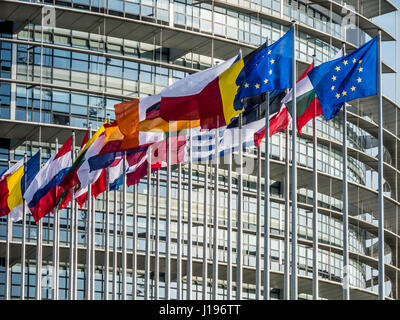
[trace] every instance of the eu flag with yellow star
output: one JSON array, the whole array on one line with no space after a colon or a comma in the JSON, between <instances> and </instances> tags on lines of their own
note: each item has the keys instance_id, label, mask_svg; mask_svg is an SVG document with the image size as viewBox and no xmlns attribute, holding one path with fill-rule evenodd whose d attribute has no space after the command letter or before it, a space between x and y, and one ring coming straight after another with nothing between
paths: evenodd
<instances>
[{"instance_id":1,"label":"eu flag with yellow star","mask_svg":"<svg viewBox=\"0 0 400 320\"><path fill-rule=\"evenodd\" d=\"M293 36L295 35L292 28L286 34L270 46L265 44L248 55L243 58L244 62L244 66L236 80L236 85L239 86L235 97L234 104L235 110L241 110L246 104L246 98L250 97L254 97L266 92L270 92L274 90L280 90L292 87Z\"/></svg>"},{"instance_id":2,"label":"eu flag with yellow star","mask_svg":"<svg viewBox=\"0 0 400 320\"><path fill-rule=\"evenodd\" d=\"M313 69L307 74L316 92L320 102L324 116L328 120L336 116L344 103L352 100L377 94L377 67L378 61L377 57L378 41L377 37L363 45L346 56L324 63Z\"/></svg>"}]
</instances>

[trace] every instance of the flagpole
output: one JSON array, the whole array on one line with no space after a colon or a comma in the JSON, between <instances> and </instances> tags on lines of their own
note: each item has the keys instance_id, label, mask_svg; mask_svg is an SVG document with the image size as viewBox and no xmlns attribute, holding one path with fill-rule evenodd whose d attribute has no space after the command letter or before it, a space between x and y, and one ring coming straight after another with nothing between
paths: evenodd
<instances>
[{"instance_id":1,"label":"flagpole","mask_svg":"<svg viewBox=\"0 0 400 320\"><path fill-rule=\"evenodd\" d=\"M126 242L127 236L127 213L126 202L127 194L126 167L126 152L123 152L123 158L122 156L123 166L123 182L122 189L123 193L122 214L123 221L122 222L123 229L122 244L122 300L126 300L126 294L127 294L126 290L127 284L126 285L127 277L127 240Z\"/></svg>"},{"instance_id":2,"label":"flagpole","mask_svg":"<svg viewBox=\"0 0 400 320\"><path fill-rule=\"evenodd\" d=\"M156 203L155 208L156 212L155 239L155 265L154 269L155 279L155 300L159 300L159 273L160 269L159 254L159 222L159 208L158 204L160 203L160 195L159 191L160 185L160 174L159 169L156 173Z\"/></svg>"},{"instance_id":3,"label":"flagpole","mask_svg":"<svg viewBox=\"0 0 400 320\"><path fill-rule=\"evenodd\" d=\"M267 91L265 105L266 103L266 113L265 118L266 122L265 127L265 161L264 194L264 275L264 300L270 300L270 216L269 212L270 198L269 194L270 190L269 186L270 180L269 157L269 111L270 107L269 102L269 93Z\"/></svg>"},{"instance_id":4,"label":"flagpole","mask_svg":"<svg viewBox=\"0 0 400 320\"><path fill-rule=\"evenodd\" d=\"M53 300L58 300L58 250L59 244L58 239L59 235L58 230L59 232L59 217L58 208L54 209L53 224L53 248L52 252L53 258ZM55 141L55 151L57 154L58 150L58 138L56 138ZM57 188L56 191L57 193Z\"/></svg>"},{"instance_id":5,"label":"flagpole","mask_svg":"<svg viewBox=\"0 0 400 320\"><path fill-rule=\"evenodd\" d=\"M318 198L317 200L318 192L317 163L317 146L316 123L316 117L314 116L313 119L313 299L318 301L319 297L318 266L318 248L319 244L318 235ZM317 105L314 99L314 115L318 112L317 111ZM313 57L313 68L315 65L315 54Z\"/></svg>"},{"instance_id":6,"label":"flagpole","mask_svg":"<svg viewBox=\"0 0 400 320\"><path fill-rule=\"evenodd\" d=\"M135 185L133 185L133 238L132 259L132 300L136 300L137 294L137 276L136 272L137 258L137 207L138 191L138 187Z\"/></svg>"},{"instance_id":7,"label":"flagpole","mask_svg":"<svg viewBox=\"0 0 400 320\"><path fill-rule=\"evenodd\" d=\"M227 240L228 244L227 259L227 300L231 300L232 298L232 241L232 152L229 152L228 173L228 200L227 207L228 213L227 220L228 218L227 225Z\"/></svg>"},{"instance_id":8,"label":"flagpole","mask_svg":"<svg viewBox=\"0 0 400 320\"><path fill-rule=\"evenodd\" d=\"M91 231L91 241L90 252L91 258L90 271L91 275L90 280L91 281L90 286L90 299L93 300L95 299L94 294L95 272L95 237L96 231L95 233L96 215L96 204L95 199L91 192L90 193L90 198L88 193L88 202L91 202L92 206L90 213L91 217L91 223L90 227ZM91 191L91 187L90 190Z\"/></svg>"},{"instance_id":9,"label":"flagpole","mask_svg":"<svg viewBox=\"0 0 400 320\"><path fill-rule=\"evenodd\" d=\"M105 211L106 217L106 225L105 244L104 267L105 271L104 278L104 300L108 300L109 284L109 232L110 227L109 224L109 212L110 214L109 205L109 194L110 190L109 181L109 167L107 167L106 170L106 213Z\"/></svg>"},{"instance_id":10,"label":"flagpole","mask_svg":"<svg viewBox=\"0 0 400 320\"><path fill-rule=\"evenodd\" d=\"M189 174L188 197L188 241L187 262L187 300L192 300L192 242L193 244L192 237L192 181L192 131L193 130L189 129L189 149L190 153L189 160L189 168L188 176Z\"/></svg>"},{"instance_id":11,"label":"flagpole","mask_svg":"<svg viewBox=\"0 0 400 320\"><path fill-rule=\"evenodd\" d=\"M378 73L377 79L378 89L378 247L379 245L378 254L378 276L379 274L378 283L378 300L385 300L385 293L384 289L385 281L384 249L384 214L383 175L383 123L382 100L382 73L381 50L381 30L378 30L378 55L377 53L378 67L377 69Z\"/></svg>"},{"instance_id":12,"label":"flagpole","mask_svg":"<svg viewBox=\"0 0 400 320\"><path fill-rule=\"evenodd\" d=\"M343 103L342 114L342 124L343 132L342 143L343 165L343 177L342 175L343 183L343 234L343 300L350 300L349 283L349 256L348 233L349 235L348 226L348 196L347 173L347 120L346 103ZM342 44L343 56L345 53L345 46L346 45Z\"/></svg>"},{"instance_id":13,"label":"flagpole","mask_svg":"<svg viewBox=\"0 0 400 320\"><path fill-rule=\"evenodd\" d=\"M148 166L147 173L147 190L146 213L146 237L145 248L146 252L145 261L145 278L144 299L149 301L150 293L150 252L151 242L150 225L151 221L150 212L151 190L152 187L151 182L151 146L149 146L147 150L147 162Z\"/></svg>"},{"instance_id":14,"label":"flagpole","mask_svg":"<svg viewBox=\"0 0 400 320\"><path fill-rule=\"evenodd\" d=\"M41 300L41 285L42 265L42 219L40 219L37 224L37 238L36 259L36 263L37 261L36 268L36 300ZM40 146L39 150L40 154L40 158L39 163L41 168L41 153L42 149Z\"/></svg>"},{"instance_id":15,"label":"flagpole","mask_svg":"<svg viewBox=\"0 0 400 320\"><path fill-rule=\"evenodd\" d=\"M89 183L88 188L87 196L86 227L86 289L86 300L91 300L91 265L91 251L90 253L91 245L91 211L92 207L91 202L91 186ZM89 123L88 126L89 134L89 138L93 137L92 136L91 123Z\"/></svg>"},{"instance_id":16,"label":"flagpole","mask_svg":"<svg viewBox=\"0 0 400 320\"><path fill-rule=\"evenodd\" d=\"M170 148L170 133L168 133L167 142L167 172L166 205L166 250L165 273L165 296L166 300L170 300L170 260L171 256L170 243L170 225L171 221L170 216L170 202L171 194L170 196L171 180L171 170L170 161L171 157Z\"/></svg>"},{"instance_id":17,"label":"flagpole","mask_svg":"<svg viewBox=\"0 0 400 320\"><path fill-rule=\"evenodd\" d=\"M238 197L237 220L237 244L236 242L237 248L237 257L236 262L237 266L236 289L236 300L242 300L242 219L243 197L243 192L242 183L243 185L242 176L243 172L242 167L242 158L243 154L242 137L242 114L239 114L239 160L238 171L239 169L238 178Z\"/></svg>"},{"instance_id":18,"label":"flagpole","mask_svg":"<svg viewBox=\"0 0 400 320\"><path fill-rule=\"evenodd\" d=\"M10 291L11 285L10 270L9 266L10 256L10 244L11 236L10 238L11 232L11 223L10 214L8 214L7 217L6 241L6 246L5 267L5 298L6 300L10 300ZM8 167L10 170L11 166L11 162L9 159L8 163Z\"/></svg>"},{"instance_id":19,"label":"flagpole","mask_svg":"<svg viewBox=\"0 0 400 320\"><path fill-rule=\"evenodd\" d=\"M22 233L21 254L21 300L25 300L25 262L26 234L26 202L24 198L23 197L22 226ZM26 189L27 189L26 170L27 158L27 154L25 151L24 156L24 168L25 172L24 177Z\"/></svg>"},{"instance_id":20,"label":"flagpole","mask_svg":"<svg viewBox=\"0 0 400 320\"><path fill-rule=\"evenodd\" d=\"M261 300L261 146L257 150L257 203L256 234L256 296L256 300ZM261 119L261 105L259 105L257 109L258 115L257 119Z\"/></svg>"},{"instance_id":21,"label":"flagpole","mask_svg":"<svg viewBox=\"0 0 400 320\"><path fill-rule=\"evenodd\" d=\"M182 167L180 162L178 165L178 183L177 206L177 299L180 300L182 299L182 243L182 235L181 237L182 229L182 218L181 199L182 193L181 189L182 183L182 173L181 175Z\"/></svg>"},{"instance_id":22,"label":"flagpole","mask_svg":"<svg viewBox=\"0 0 400 320\"><path fill-rule=\"evenodd\" d=\"M203 300L207 300L208 275L208 239L207 235L208 227L208 214L207 210L208 204L207 200L208 190L208 159L204 166L204 198L203 229L203 261L204 261L203 265L202 276L203 278L202 297Z\"/></svg>"},{"instance_id":23,"label":"flagpole","mask_svg":"<svg viewBox=\"0 0 400 320\"><path fill-rule=\"evenodd\" d=\"M297 262L298 258L297 253L297 148L296 144L297 132L297 127L296 125L297 121L296 90L296 81L297 77L296 72L296 37L295 30L296 21L292 21L293 35L293 48L292 71L292 90L293 94L292 103L293 108L292 113L292 190L291 194L292 198L292 263L291 294L291 300L297 300L298 293L297 290L298 285L297 281Z\"/></svg>"},{"instance_id":24,"label":"flagpole","mask_svg":"<svg viewBox=\"0 0 400 320\"><path fill-rule=\"evenodd\" d=\"M74 254L73 261L73 272L72 274L73 276L72 281L73 279L73 284L72 299L76 301L77 295L77 268L79 263L78 256L78 234L79 218L78 213L79 215L79 210L78 205L76 201L74 201L74 188L71 195L71 200L73 204L74 218L74 224L73 233L74 235L73 240L74 244L73 249L73 256ZM75 150L74 160L76 159L79 153L79 150Z\"/></svg>"},{"instance_id":25,"label":"flagpole","mask_svg":"<svg viewBox=\"0 0 400 320\"><path fill-rule=\"evenodd\" d=\"M117 214L118 216L117 207L117 190L114 190L114 225L113 230L114 234L113 245L113 300L117 300L117 270L118 264L117 239L117 234L118 230L117 223Z\"/></svg>"},{"instance_id":26,"label":"flagpole","mask_svg":"<svg viewBox=\"0 0 400 320\"><path fill-rule=\"evenodd\" d=\"M290 171L289 160L290 156L289 147L289 123L285 131L285 218L284 241L284 300L290 300L291 295L290 292Z\"/></svg>"},{"instance_id":27,"label":"flagpole","mask_svg":"<svg viewBox=\"0 0 400 320\"><path fill-rule=\"evenodd\" d=\"M214 217L213 222L214 226L213 233L213 280L212 297L213 301L218 299L218 262L219 264L218 255L219 257L218 250L218 239L219 235L218 228L219 223L218 222L218 178L219 154L218 150L219 132L219 128L215 128L215 162L214 185Z\"/></svg>"},{"instance_id":28,"label":"flagpole","mask_svg":"<svg viewBox=\"0 0 400 320\"><path fill-rule=\"evenodd\" d=\"M74 276L74 247L78 245L74 242L74 233L76 226L74 222L74 190L75 189L71 188L71 201L70 228L70 237L69 260L69 288L68 292L69 296L69 300L73 300L74 280L73 282ZM71 154L71 158L72 164L74 163L75 153L75 131L72 132Z\"/></svg>"}]
</instances>

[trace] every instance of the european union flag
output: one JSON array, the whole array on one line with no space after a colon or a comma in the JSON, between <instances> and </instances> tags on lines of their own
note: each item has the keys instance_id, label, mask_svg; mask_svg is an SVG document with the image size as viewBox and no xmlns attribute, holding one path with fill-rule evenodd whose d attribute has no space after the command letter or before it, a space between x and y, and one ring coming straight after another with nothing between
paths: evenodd
<instances>
[{"instance_id":1,"label":"european union flag","mask_svg":"<svg viewBox=\"0 0 400 320\"><path fill-rule=\"evenodd\" d=\"M377 44L378 40L377 36L356 50L345 56L322 64L310 71L308 76L313 85L319 99L326 120L333 118L339 111L344 103L352 100L377 94Z\"/></svg>"},{"instance_id":2,"label":"european union flag","mask_svg":"<svg viewBox=\"0 0 400 320\"><path fill-rule=\"evenodd\" d=\"M234 106L235 110L242 110L246 98L260 95L260 94L274 90L280 90L292 87L292 70L293 48L293 41L294 33L292 28L286 34L273 44L269 46L265 44L244 58L244 66L236 80L236 85L239 86L234 102Z\"/></svg>"}]
</instances>

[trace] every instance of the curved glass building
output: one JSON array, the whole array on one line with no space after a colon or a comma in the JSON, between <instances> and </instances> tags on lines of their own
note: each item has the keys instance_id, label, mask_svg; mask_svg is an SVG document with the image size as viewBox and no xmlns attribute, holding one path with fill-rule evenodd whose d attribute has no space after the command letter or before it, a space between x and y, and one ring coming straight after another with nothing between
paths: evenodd
<instances>
[{"instance_id":1,"label":"curved glass building","mask_svg":"<svg viewBox=\"0 0 400 320\"><path fill-rule=\"evenodd\" d=\"M0 172L27 154L28 159L41 148L43 163L55 152L57 137L59 147L74 131L78 149L89 124L96 130L107 118L114 119L114 104L134 98L156 94L176 80L232 57L240 50L246 55L266 41L275 42L290 28L292 19L296 21L296 43L297 75L301 74L311 62L322 63L330 59L344 46L350 52L377 35L378 29L382 29L384 229L384 298L400 299L400 218L400 114L397 77L397 9L392 0L338 0L320 1L298 0L31 0L0 0ZM0 298L9 299L262 299L267 289L272 300L289 298L290 286L288 275L289 248L285 231L289 232L289 203L285 201L286 137L290 132L283 131L270 138L269 229L269 266L264 266L264 167L265 143L260 148L248 147L243 154L243 161L255 163L254 168L238 176L237 163L233 167L220 162L216 179L214 162L186 164L172 167L169 188L166 169L153 173L149 182L145 176L137 186L127 188L125 200L122 191L104 193L95 200L93 212L73 206L45 217L37 225L30 213L25 220L13 223L5 217L0 217ZM307 124L297 142L297 243L298 299L312 299L317 284L319 299L342 299L344 290L343 271L343 226L347 227L349 299L378 299L378 98L374 96L353 101L347 105L347 170L348 225L343 223L343 138L342 113L330 121L317 117L315 124L317 139L317 240L313 234L313 121ZM263 287L266 267L269 271L269 288ZM312 251L318 242L317 255Z\"/></svg>"}]
</instances>

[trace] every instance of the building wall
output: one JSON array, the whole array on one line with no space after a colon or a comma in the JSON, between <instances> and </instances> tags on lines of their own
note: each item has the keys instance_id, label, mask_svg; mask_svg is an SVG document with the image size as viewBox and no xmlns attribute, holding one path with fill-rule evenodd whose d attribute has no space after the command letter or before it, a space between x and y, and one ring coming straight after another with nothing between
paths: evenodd
<instances>
[{"instance_id":1,"label":"building wall","mask_svg":"<svg viewBox=\"0 0 400 320\"><path fill-rule=\"evenodd\" d=\"M161 0L133 1L80 1L57 1L54 6L80 19L92 13L102 13L97 24L85 31L80 20L75 29L54 28L43 28L35 20L22 24L3 21L0 36L1 67L0 92L0 121L34 122L33 127L57 125L83 132L90 122L95 129L107 118L114 119L113 105L130 99L157 93L178 79L222 61L222 53L213 45L219 41L227 47L251 50L267 40L275 41L288 30L289 23L293 18L300 23L296 52L299 74L314 57L316 63L324 62L337 53L343 41L350 50L370 39L369 29L360 27L362 8L354 8L353 15L316 4L306 6L302 1L276 0L194 2ZM212 298L213 231L214 169L212 163L193 164L190 174L188 164L172 167L170 222L167 229L166 176L165 169L151 175L150 216L147 207L147 176L135 187L128 187L126 214L126 230L123 225L122 192L111 193L108 211L105 193L95 200L95 237L96 261L94 287L95 299L105 299L103 282L108 281L108 298L121 297L123 286L122 260L125 240L127 260L126 298L167 298L164 269L168 230L170 234L171 268L170 299L186 298L187 282L183 271L182 282L177 281L177 261L182 258L182 271L186 270L188 251L188 215L190 206L192 214L192 299ZM377 123L376 98L353 101L348 107L348 170L349 192L349 237L351 298L375 299L377 294L377 209L373 199L377 199ZM320 116L315 123L318 137L317 166L319 173L318 211L319 270L321 298L341 299L343 239L342 206L342 124L340 116L328 122ZM385 226L386 297L397 299L399 289L398 232L398 106L389 98L384 98ZM299 298L310 298L313 260L312 218L313 214L312 171L312 125L310 121L298 141L298 171L301 176L298 186L298 226ZM271 298L283 299L285 203L284 199L285 132L273 135L270 145L271 173L271 204L269 208L271 246ZM256 275L260 271L256 261L263 261L264 202L257 203L257 172L244 173L242 227L243 299L259 298ZM219 166L218 234L219 298L226 298L231 285L234 298L237 283L228 281L227 258L236 266L238 219L238 174L232 170L232 194L228 190L228 175L226 163ZM0 219L0 296L20 299L22 222L14 223L7 241L7 218ZM43 162L55 151L55 137L43 138L35 131L30 131L21 139L0 137L0 167L6 169L8 160L17 161L26 153L30 158L41 146ZM71 208L60 211L59 299L68 299L71 232ZM54 215L48 215L42 221L43 258L41 298L53 298L53 267ZM36 298L36 250L38 227L29 213L26 218L26 235L25 298ZM85 298L85 261L88 233L86 207L78 210L78 226L72 233L77 235L78 256L76 298ZM192 32L210 42L208 54L199 49L199 43L185 51L165 45L170 40L161 36L172 31L182 35ZM107 33L114 27L105 17L139 22L147 36L127 30L119 36ZM204 245L208 256L208 272L207 295L203 295ZM245 161L256 160L257 149L249 146L245 153ZM6 250L10 250L10 281L6 281ZM154 261L146 270L146 244ZM109 251L110 268L106 277L104 256ZM24 1L21 16L36 4ZM264 167L264 143L261 147L261 162L254 165ZM188 191L189 175L193 178L193 191ZM232 219L232 230L228 228L229 215ZM261 193L263 198L264 179L261 179ZM132 274L132 260L138 263ZM19 1L10 1L14 5L23 4ZM178 184L179 171L183 182ZM204 219L209 222L205 231ZM392 61L384 61L394 68Z\"/></svg>"}]
</instances>

